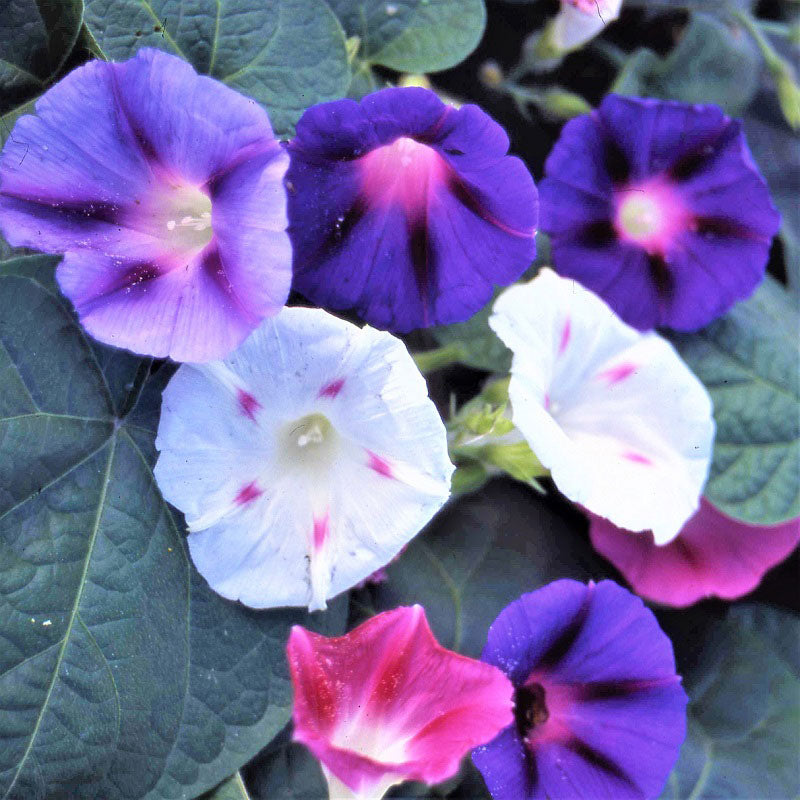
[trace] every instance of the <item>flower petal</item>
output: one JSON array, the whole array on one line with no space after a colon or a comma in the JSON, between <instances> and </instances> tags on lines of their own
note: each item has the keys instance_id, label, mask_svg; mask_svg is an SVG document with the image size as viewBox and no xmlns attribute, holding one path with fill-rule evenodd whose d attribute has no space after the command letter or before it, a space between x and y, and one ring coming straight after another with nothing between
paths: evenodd
<instances>
[{"instance_id":1,"label":"flower petal","mask_svg":"<svg viewBox=\"0 0 800 800\"><path fill-rule=\"evenodd\" d=\"M335 308L352 308L371 323L401 331L463 320L484 305L495 284L512 282L532 261L537 210L535 186L521 161L507 156L508 140L501 128L474 105L456 110L446 106L431 92L413 87L378 91L357 103L346 99L310 109L298 123L296 139L290 145L292 160L288 175L291 232L295 251L295 288L313 301Z\"/></svg>"},{"instance_id":2,"label":"flower petal","mask_svg":"<svg viewBox=\"0 0 800 800\"><path fill-rule=\"evenodd\" d=\"M775 526L752 526L728 517L703 498L698 512L686 523L679 536L667 545L657 547L650 533L635 534L625 531L598 517L591 516L590 534L595 548L620 570L638 594L660 603L678 607L685 607L712 595L731 601L746 594L756 587L767 570L779 563L791 553L800 541L800 520L795 519Z\"/></svg>"},{"instance_id":3,"label":"flower petal","mask_svg":"<svg viewBox=\"0 0 800 800\"><path fill-rule=\"evenodd\" d=\"M308 604L313 609L325 607L326 600L353 586L387 563L432 517L448 497L452 465L448 459L445 428L427 394L427 387L403 344L389 334L351 325L317 309L293 308L262 324L226 361L181 367L166 388L157 445L161 452L155 474L166 497L186 514L190 530L189 544L195 564L217 592L257 608Z\"/></svg>"},{"instance_id":4,"label":"flower petal","mask_svg":"<svg viewBox=\"0 0 800 800\"><path fill-rule=\"evenodd\" d=\"M673 538L696 508L709 466L714 429L710 398L668 342L653 334L641 335L624 323L598 298L575 283L544 269L533 282L507 290L496 302L490 324L514 353L509 394L513 409L513 419L543 465L549 468L559 489L572 500L605 517L636 530L652 529L661 543Z\"/></svg>"},{"instance_id":5,"label":"flower petal","mask_svg":"<svg viewBox=\"0 0 800 800\"><path fill-rule=\"evenodd\" d=\"M604 298L625 321L642 330L664 325L680 330L695 330L713 320L752 292L763 276L772 237L778 230L779 216L770 199L767 185L753 162L738 122L729 119L716 107L612 95L607 96L597 111L568 122L546 163L546 176L541 185L543 229L551 235L555 267L561 274L575 278Z\"/></svg>"},{"instance_id":6,"label":"flower petal","mask_svg":"<svg viewBox=\"0 0 800 800\"><path fill-rule=\"evenodd\" d=\"M335 780L349 788L356 797L378 797L391 785L407 779L438 783L456 772L462 758L471 748L490 739L510 721L511 685L499 670L442 648L434 639L420 606L380 613L345 636L330 640L295 627L286 646L295 693L294 737L308 746Z\"/></svg>"}]
</instances>

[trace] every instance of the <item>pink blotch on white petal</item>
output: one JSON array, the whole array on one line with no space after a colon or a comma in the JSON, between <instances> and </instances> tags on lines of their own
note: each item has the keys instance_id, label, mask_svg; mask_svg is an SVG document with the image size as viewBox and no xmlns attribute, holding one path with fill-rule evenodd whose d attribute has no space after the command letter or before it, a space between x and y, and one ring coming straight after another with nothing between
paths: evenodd
<instances>
[{"instance_id":1,"label":"pink blotch on white petal","mask_svg":"<svg viewBox=\"0 0 800 800\"><path fill-rule=\"evenodd\" d=\"M650 532L636 533L621 529L605 519L590 514L590 534L594 547L617 567L638 594L652 601L675 607L685 607L705 598L714 596L726 600L735 600L756 588L765 573L788 556L800 542L800 518L770 526L749 525L729 517L703 498L699 510L688 520L677 538L665 545L657 546Z\"/></svg>"},{"instance_id":2,"label":"pink blotch on white petal","mask_svg":"<svg viewBox=\"0 0 800 800\"><path fill-rule=\"evenodd\" d=\"M261 405L257 399L250 393L241 389L237 389L237 399L241 413L253 421L255 421L256 413L261 409Z\"/></svg>"},{"instance_id":3,"label":"pink blotch on white petal","mask_svg":"<svg viewBox=\"0 0 800 800\"><path fill-rule=\"evenodd\" d=\"M394 478L395 476L391 466L387 460L379 456L375 453L369 450L367 450L368 467L375 472L380 475L387 478Z\"/></svg>"},{"instance_id":4,"label":"pink blotch on white petal","mask_svg":"<svg viewBox=\"0 0 800 800\"><path fill-rule=\"evenodd\" d=\"M314 546L317 550L321 549L327 540L329 532L329 516L327 511L319 517L315 516L313 522L313 536Z\"/></svg>"},{"instance_id":5,"label":"pink blotch on white petal","mask_svg":"<svg viewBox=\"0 0 800 800\"><path fill-rule=\"evenodd\" d=\"M609 24L618 18L623 0L562 0L560 10L547 29L550 41L558 50L568 51L579 47L597 35Z\"/></svg>"},{"instance_id":6,"label":"pink blotch on white petal","mask_svg":"<svg viewBox=\"0 0 800 800\"><path fill-rule=\"evenodd\" d=\"M628 378L635 373L637 366L636 364L625 362L604 370L598 374L598 378L604 380L609 384L613 385Z\"/></svg>"},{"instance_id":7,"label":"pink blotch on white petal","mask_svg":"<svg viewBox=\"0 0 800 800\"><path fill-rule=\"evenodd\" d=\"M378 614L343 637L329 639L296 626L290 635L287 654L295 696L293 716L295 739L306 745L321 762L334 797L334 788L356 798L379 798L392 785L410 779L436 784L456 773L463 757L475 746L487 742L512 721L512 684L497 668L444 649L434 639L422 608L416 605Z\"/></svg>"},{"instance_id":8,"label":"pink blotch on white petal","mask_svg":"<svg viewBox=\"0 0 800 800\"><path fill-rule=\"evenodd\" d=\"M390 144L374 149L360 160L362 175L362 188L365 196L372 202L382 205L398 204L409 213L416 214L426 211L430 184L444 181L449 167L442 157L435 149L408 137L400 137Z\"/></svg>"},{"instance_id":9,"label":"pink blotch on white petal","mask_svg":"<svg viewBox=\"0 0 800 800\"><path fill-rule=\"evenodd\" d=\"M257 486L255 482L250 482L242 487L237 494L235 498L235 503L240 506L248 504L255 500L263 494L263 491Z\"/></svg>"},{"instance_id":10,"label":"pink blotch on white petal","mask_svg":"<svg viewBox=\"0 0 800 800\"><path fill-rule=\"evenodd\" d=\"M339 378L324 385L320 390L318 397L322 398L325 397L333 399L337 397L341 391L345 383L345 378Z\"/></svg>"}]
</instances>

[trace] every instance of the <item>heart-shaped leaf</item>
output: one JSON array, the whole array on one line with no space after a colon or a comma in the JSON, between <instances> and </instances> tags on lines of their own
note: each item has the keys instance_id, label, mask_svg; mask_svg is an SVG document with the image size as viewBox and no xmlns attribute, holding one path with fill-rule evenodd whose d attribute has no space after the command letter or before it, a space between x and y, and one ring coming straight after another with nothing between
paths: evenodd
<instances>
[{"instance_id":1,"label":"heart-shaped leaf","mask_svg":"<svg viewBox=\"0 0 800 800\"><path fill-rule=\"evenodd\" d=\"M663 800L704 800L714 798L744 800L797 797L800 790L797 733L800 728L800 623L795 615L768 606L746 605L733 608L725 623L714 628L702 648L698 661L685 680L690 699L689 712L689 731L677 765L662 796Z\"/></svg>"},{"instance_id":2,"label":"heart-shaped leaf","mask_svg":"<svg viewBox=\"0 0 800 800\"><path fill-rule=\"evenodd\" d=\"M279 135L289 135L302 110L315 103L346 95L350 80L344 33L337 19L323 0L86 0L85 23L99 50L112 60L126 60L140 47L157 47L186 58L199 72L206 73L255 99L267 108L273 126Z\"/></svg>"},{"instance_id":3,"label":"heart-shaped leaf","mask_svg":"<svg viewBox=\"0 0 800 800\"><path fill-rule=\"evenodd\" d=\"M287 723L292 697L283 648L292 623L312 624L334 635L344 629L344 600L314 618L299 611L256 612L216 596L190 564L179 518L163 501L152 475L160 393L170 369L163 367L151 376L149 360L90 344L52 286L53 257L31 256L0 264L0 684L0 795L7 800L42 798L162 799L195 797L234 772Z\"/></svg>"},{"instance_id":4,"label":"heart-shaped leaf","mask_svg":"<svg viewBox=\"0 0 800 800\"><path fill-rule=\"evenodd\" d=\"M75 45L81 28L83 9L83 0L61 0L55 3L48 0L14 0L14 2L4 2L0 7L0 114L5 114L35 94L39 93L61 68Z\"/></svg>"},{"instance_id":5,"label":"heart-shaped leaf","mask_svg":"<svg viewBox=\"0 0 800 800\"><path fill-rule=\"evenodd\" d=\"M360 60L407 72L429 72L445 69L459 63L469 55L479 42L484 29L486 14L483 0L330 0L330 4L349 36L358 36L361 44L358 56Z\"/></svg>"},{"instance_id":6,"label":"heart-shaped leaf","mask_svg":"<svg viewBox=\"0 0 800 800\"><path fill-rule=\"evenodd\" d=\"M800 516L800 343L796 334L799 328L797 307L770 277L751 299L734 307L728 314L696 334L675 336L674 341L683 357L711 394L717 427L711 471L705 492L713 504L732 517L754 524L772 525Z\"/></svg>"}]
</instances>

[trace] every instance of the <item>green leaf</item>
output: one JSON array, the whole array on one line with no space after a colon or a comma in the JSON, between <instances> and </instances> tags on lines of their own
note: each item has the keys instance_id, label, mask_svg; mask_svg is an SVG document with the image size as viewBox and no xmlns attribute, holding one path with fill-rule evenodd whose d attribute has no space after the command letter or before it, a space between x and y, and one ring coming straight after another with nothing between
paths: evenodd
<instances>
[{"instance_id":1,"label":"green leaf","mask_svg":"<svg viewBox=\"0 0 800 800\"><path fill-rule=\"evenodd\" d=\"M522 594L534 590L555 579L569 577L586 580L603 576L606 568L593 552L581 530L585 523L575 510L555 511L545 500L519 484L504 480L492 482L482 491L453 503L420 535L412 540L400 557L387 568L388 580L372 589L376 609L386 609L418 603L426 609L433 631L444 646L477 657L484 646L488 628L502 609Z\"/></svg>"},{"instance_id":2,"label":"green leaf","mask_svg":"<svg viewBox=\"0 0 800 800\"><path fill-rule=\"evenodd\" d=\"M345 600L314 618L299 611L256 612L216 596L189 563L182 523L162 500L152 474L160 392L171 370L163 367L148 378L149 361L89 343L52 285L53 256L29 256L0 264L0 640L0 795L7 800L53 797L147 800L195 797L234 772L283 727L290 713L291 691L283 650L291 623L313 624L332 634L344 630Z\"/></svg>"},{"instance_id":3,"label":"green leaf","mask_svg":"<svg viewBox=\"0 0 800 800\"><path fill-rule=\"evenodd\" d=\"M349 36L359 36L361 43L359 58L364 61L407 72L430 72L446 69L463 61L476 47L483 33L486 17L483 0L328 0Z\"/></svg>"},{"instance_id":4,"label":"green leaf","mask_svg":"<svg viewBox=\"0 0 800 800\"><path fill-rule=\"evenodd\" d=\"M493 299L483 309L464 322L432 329L433 335L441 345L459 344L463 347L462 363L473 368L504 374L510 370L512 357L511 352L488 325L488 320L492 312Z\"/></svg>"},{"instance_id":5,"label":"green leaf","mask_svg":"<svg viewBox=\"0 0 800 800\"><path fill-rule=\"evenodd\" d=\"M273 800L328 800L328 788L319 763L306 747L291 740L291 727L286 727L248 767L248 780L255 797Z\"/></svg>"},{"instance_id":6,"label":"green leaf","mask_svg":"<svg viewBox=\"0 0 800 800\"><path fill-rule=\"evenodd\" d=\"M778 609L754 604L734 607L726 621L712 630L712 634L703 644L698 662L684 680L690 697L688 734L677 765L662 796L663 800L704 800L714 798L750 800L757 798L781 800L798 796L800 786L797 736L800 729L800 625L796 616Z\"/></svg>"},{"instance_id":7,"label":"green leaf","mask_svg":"<svg viewBox=\"0 0 800 800\"><path fill-rule=\"evenodd\" d=\"M783 118L774 93L765 91L758 94L744 116L743 122L747 140L755 160L768 183L773 201L779 210L782 218L781 236L783 241L784 261L788 283L795 292L800 292L800 205L797 201L798 197L797 188L800 183L800 136L790 129Z\"/></svg>"},{"instance_id":8,"label":"green leaf","mask_svg":"<svg viewBox=\"0 0 800 800\"><path fill-rule=\"evenodd\" d=\"M755 4L755 0L626 0L626 6L635 7L645 7L649 9L658 10L684 9L694 11L699 11L722 14L729 8L739 8L749 10Z\"/></svg>"},{"instance_id":9,"label":"green leaf","mask_svg":"<svg viewBox=\"0 0 800 800\"><path fill-rule=\"evenodd\" d=\"M751 300L738 304L727 315L696 334L675 335L674 340L681 355L705 385L712 397L717 428L710 478L706 487L706 496L725 513L750 524L772 525L800 516L800 346L797 333L800 329L797 304L770 277Z\"/></svg>"},{"instance_id":10,"label":"green leaf","mask_svg":"<svg viewBox=\"0 0 800 800\"><path fill-rule=\"evenodd\" d=\"M307 106L346 95L350 81L344 33L338 21L324 0L86 0L85 24L100 50L111 60L127 60L139 47L157 47L181 56L194 65L197 70L212 76L262 103L268 109L272 123L278 135L290 135L294 124Z\"/></svg>"},{"instance_id":11,"label":"green leaf","mask_svg":"<svg viewBox=\"0 0 800 800\"><path fill-rule=\"evenodd\" d=\"M81 26L83 11L83 0L12 0L0 1L0 114L5 113L41 91L62 67L76 42Z\"/></svg>"},{"instance_id":12,"label":"green leaf","mask_svg":"<svg viewBox=\"0 0 800 800\"><path fill-rule=\"evenodd\" d=\"M695 14L676 47L663 59L647 48L641 48L632 55L613 87L613 91L621 94L679 100L690 103L713 103L719 105L729 114L737 115L747 106L757 90L761 71L761 58L750 38L741 32L736 35L730 26L715 18L704 14Z\"/></svg>"},{"instance_id":13,"label":"green leaf","mask_svg":"<svg viewBox=\"0 0 800 800\"><path fill-rule=\"evenodd\" d=\"M203 795L201 800L251 800L240 773L237 773L221 783L213 790Z\"/></svg>"}]
</instances>

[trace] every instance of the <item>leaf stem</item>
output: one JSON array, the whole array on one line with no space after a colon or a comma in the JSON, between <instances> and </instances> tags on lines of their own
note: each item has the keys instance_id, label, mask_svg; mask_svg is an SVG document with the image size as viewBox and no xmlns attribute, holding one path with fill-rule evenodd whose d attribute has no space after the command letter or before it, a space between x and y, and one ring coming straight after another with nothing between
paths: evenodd
<instances>
[{"instance_id":1,"label":"leaf stem","mask_svg":"<svg viewBox=\"0 0 800 800\"><path fill-rule=\"evenodd\" d=\"M413 358L417 366L422 373L426 374L462 361L466 356L466 350L463 344L459 342L454 342L434 349L413 354Z\"/></svg>"}]
</instances>

